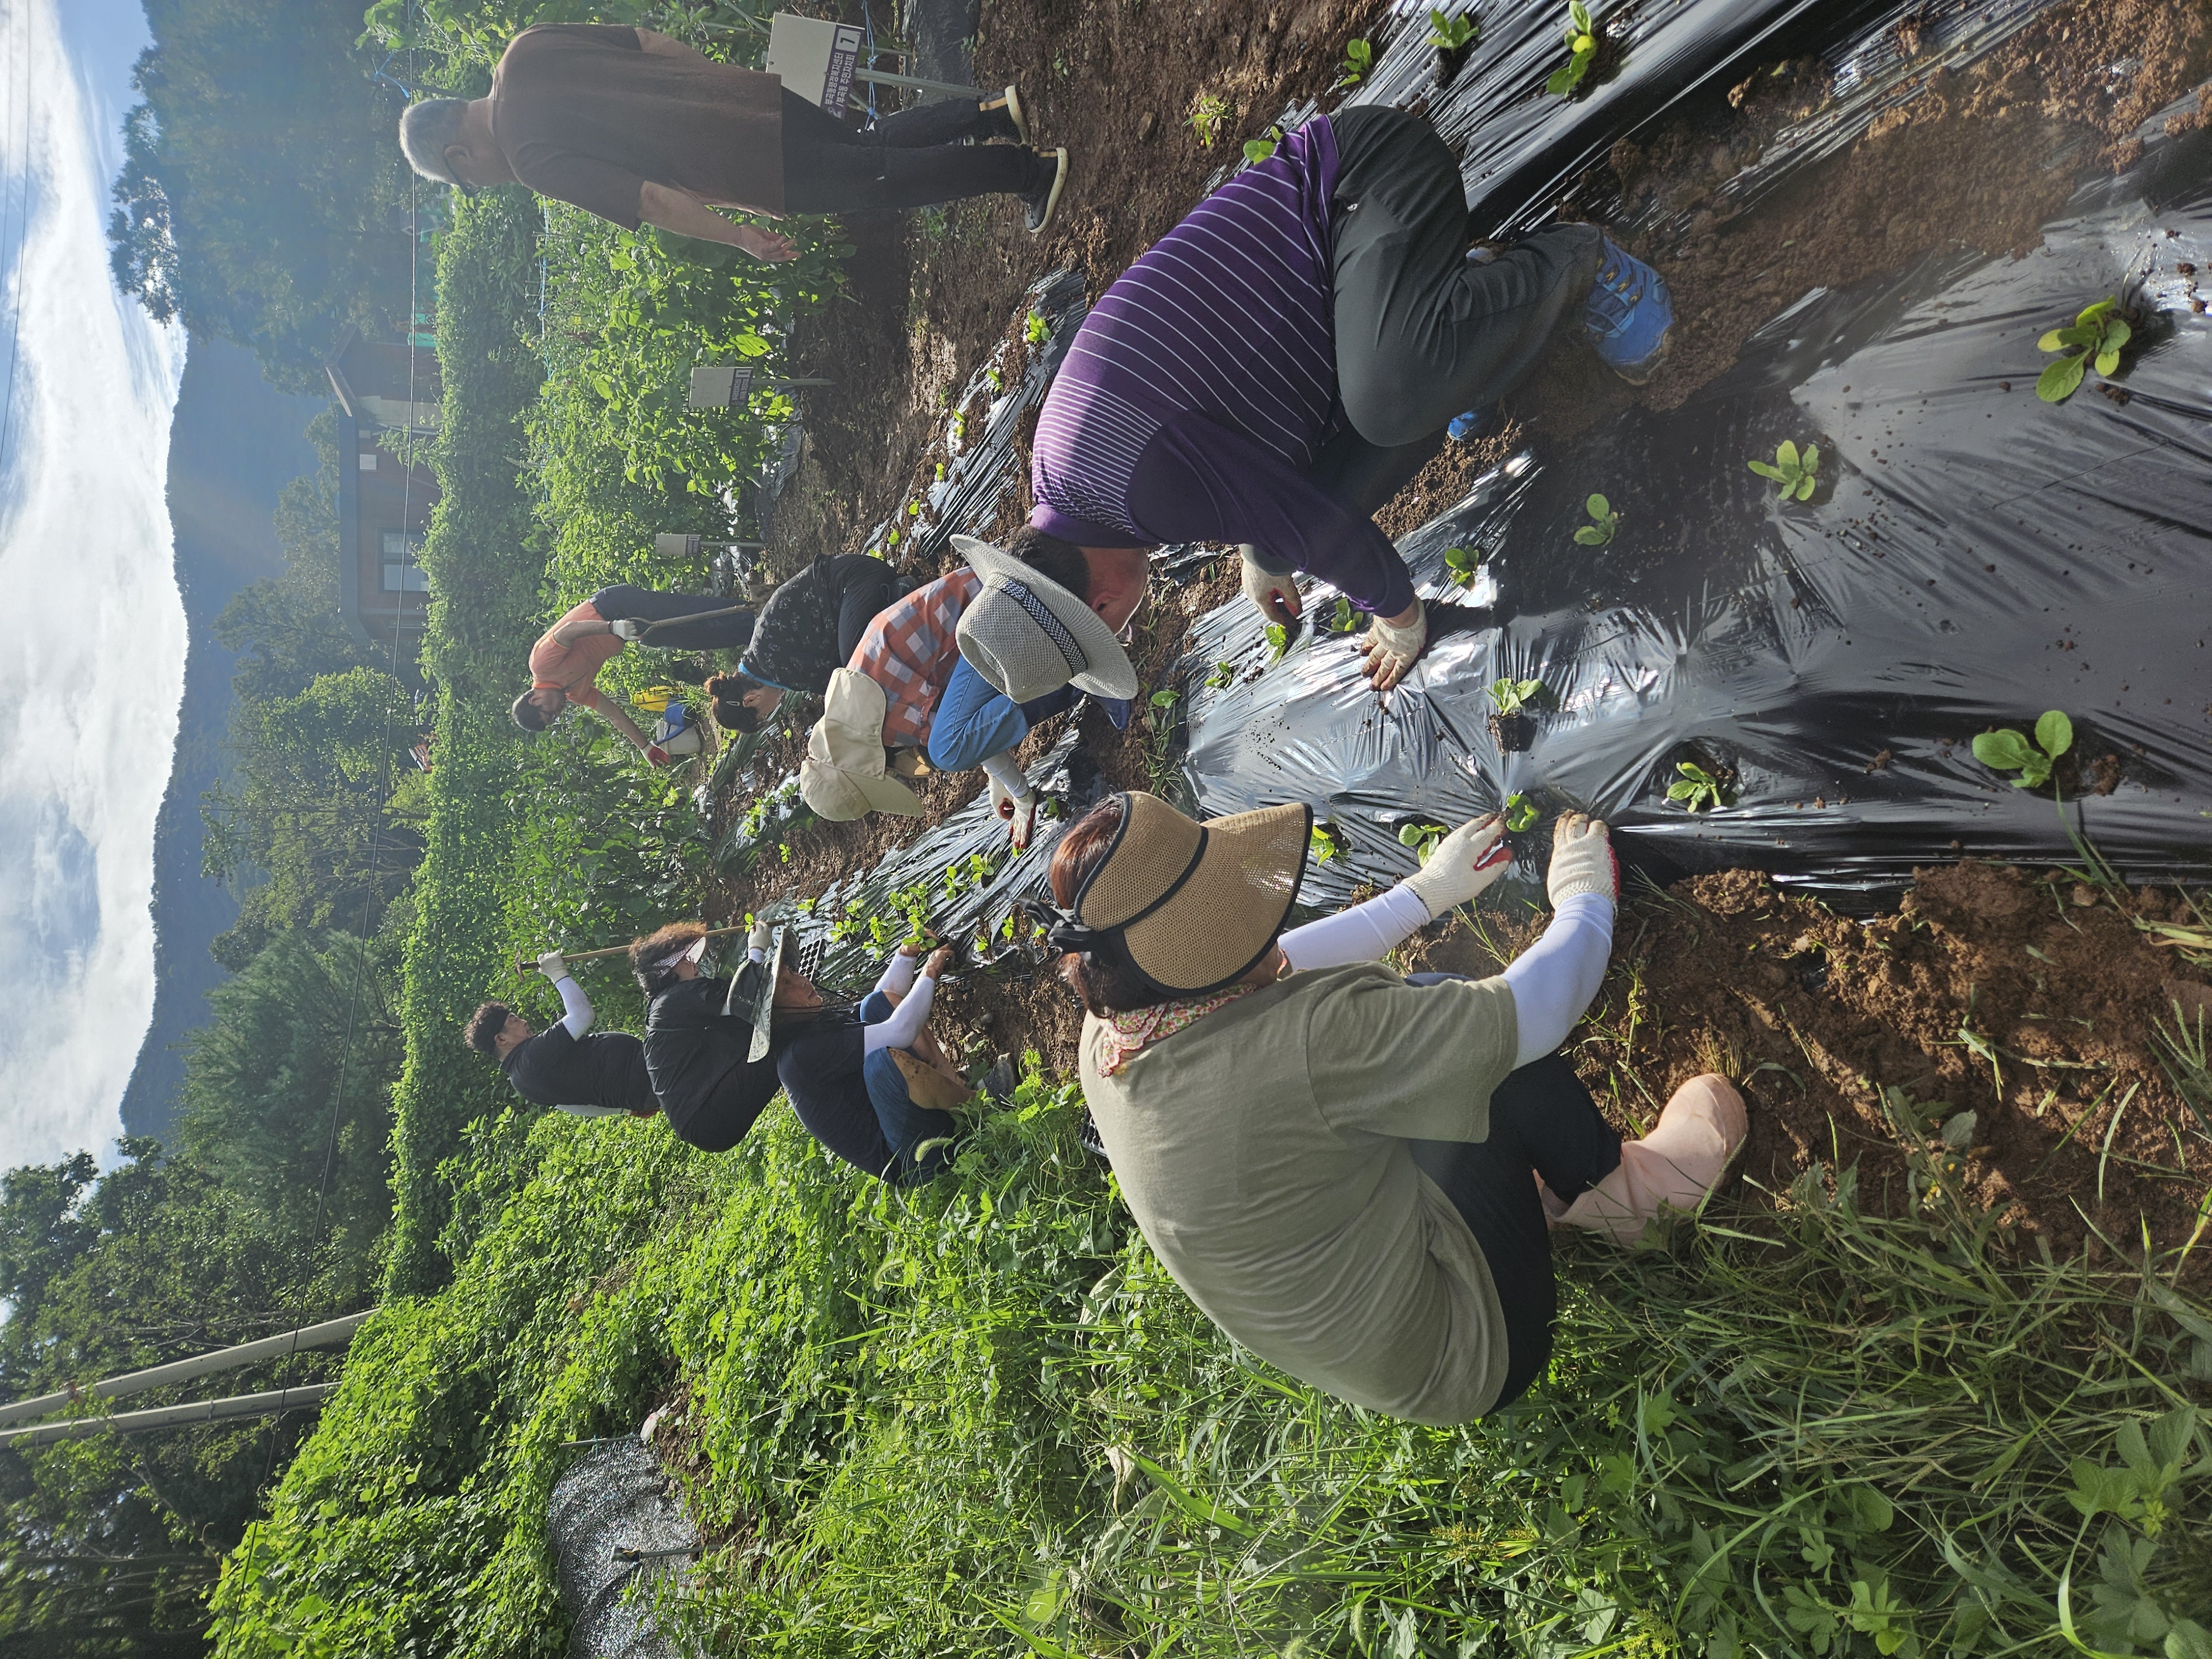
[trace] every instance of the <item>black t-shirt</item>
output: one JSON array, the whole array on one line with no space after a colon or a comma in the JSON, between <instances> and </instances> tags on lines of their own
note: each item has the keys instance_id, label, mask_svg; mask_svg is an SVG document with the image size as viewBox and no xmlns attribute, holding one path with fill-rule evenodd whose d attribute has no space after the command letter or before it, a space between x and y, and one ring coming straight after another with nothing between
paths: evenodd
<instances>
[{"instance_id":1,"label":"black t-shirt","mask_svg":"<svg viewBox=\"0 0 2212 1659\"><path fill-rule=\"evenodd\" d=\"M863 1023L857 1008L826 1009L784 1037L779 1026L778 1075L794 1109L809 1132L837 1156L872 1176L896 1180L896 1155L887 1142L865 1085Z\"/></svg>"},{"instance_id":2,"label":"black t-shirt","mask_svg":"<svg viewBox=\"0 0 2212 1659\"><path fill-rule=\"evenodd\" d=\"M565 1024L558 1022L512 1049L501 1069L520 1097L539 1106L651 1114L658 1109L640 1038L625 1032L590 1032L580 1040L571 1036Z\"/></svg>"},{"instance_id":3,"label":"black t-shirt","mask_svg":"<svg viewBox=\"0 0 2212 1659\"><path fill-rule=\"evenodd\" d=\"M775 1095L778 1087L774 1052L756 1063L749 1060L752 1033L748 1021L722 1011L728 980L696 978L676 982L655 995L648 1006L645 1043L647 1066L670 1128L685 1141L711 1152L726 1151L742 1139Z\"/></svg>"},{"instance_id":4,"label":"black t-shirt","mask_svg":"<svg viewBox=\"0 0 2212 1659\"><path fill-rule=\"evenodd\" d=\"M781 584L762 607L739 671L763 683L818 696L825 694L832 672L844 665L852 647L841 624L849 601L857 601L856 617L862 624L904 591L904 582L884 562L866 555L829 554L818 556L805 569Z\"/></svg>"}]
</instances>

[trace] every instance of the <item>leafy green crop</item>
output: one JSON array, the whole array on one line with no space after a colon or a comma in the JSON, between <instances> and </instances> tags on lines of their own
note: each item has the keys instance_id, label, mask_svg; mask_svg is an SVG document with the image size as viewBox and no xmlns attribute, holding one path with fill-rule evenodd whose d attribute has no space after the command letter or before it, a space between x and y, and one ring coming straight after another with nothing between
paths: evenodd
<instances>
[{"instance_id":1,"label":"leafy green crop","mask_svg":"<svg viewBox=\"0 0 2212 1659\"><path fill-rule=\"evenodd\" d=\"M1027 315L1024 325L1024 337L1031 346L1043 344L1049 336L1049 329L1045 319L1037 311L1030 310Z\"/></svg>"},{"instance_id":2,"label":"leafy green crop","mask_svg":"<svg viewBox=\"0 0 2212 1659\"><path fill-rule=\"evenodd\" d=\"M2130 324L2118 313L2119 301L2116 295L2082 308L2071 325L2047 331L2039 341L2039 350L2063 354L2043 370L2037 381L2037 397L2046 402L2061 402L2076 390L2092 362L2100 375L2110 375L2118 366L2122 349L2131 337Z\"/></svg>"},{"instance_id":3,"label":"leafy green crop","mask_svg":"<svg viewBox=\"0 0 2212 1659\"><path fill-rule=\"evenodd\" d=\"M1453 585L1463 587L1472 582L1479 570L1480 562L1476 555L1465 548L1455 546L1446 549L1443 556L1447 570Z\"/></svg>"},{"instance_id":4,"label":"leafy green crop","mask_svg":"<svg viewBox=\"0 0 2212 1659\"><path fill-rule=\"evenodd\" d=\"M2037 720L2033 741L2015 729L2002 728L1976 735L1972 746L1975 757L1995 770L2020 772L2013 785L2017 788L2037 788L2049 780L2054 762L2072 746L2073 731L2069 715L2056 709L2045 712Z\"/></svg>"},{"instance_id":5,"label":"leafy green crop","mask_svg":"<svg viewBox=\"0 0 2212 1659\"><path fill-rule=\"evenodd\" d=\"M1570 0L1565 40L1571 53L1570 61L1558 70L1547 81L1546 91L1553 94L1564 96L1571 93L1583 80L1597 52L1600 39L1597 28L1583 0Z\"/></svg>"},{"instance_id":6,"label":"leafy green crop","mask_svg":"<svg viewBox=\"0 0 2212 1659\"><path fill-rule=\"evenodd\" d=\"M1349 633L1354 631L1359 624L1359 616L1347 597L1340 595L1335 606L1327 623L1331 631L1340 633Z\"/></svg>"},{"instance_id":7,"label":"leafy green crop","mask_svg":"<svg viewBox=\"0 0 2212 1659\"><path fill-rule=\"evenodd\" d=\"M1443 51L1455 51L1480 40L1480 26L1468 15L1448 15L1439 9L1431 8L1428 14L1431 27L1425 43Z\"/></svg>"},{"instance_id":8,"label":"leafy green crop","mask_svg":"<svg viewBox=\"0 0 2212 1659\"><path fill-rule=\"evenodd\" d=\"M1816 488L1820 451L1817 444L1808 444L1801 453L1794 441L1786 440L1778 444L1775 464L1753 459L1747 465L1756 474L1779 483L1782 500L1808 500Z\"/></svg>"},{"instance_id":9,"label":"leafy green crop","mask_svg":"<svg viewBox=\"0 0 2212 1659\"><path fill-rule=\"evenodd\" d=\"M1516 681L1510 678L1500 678L1486 689L1500 717L1510 717L1522 713L1527 703L1544 689L1540 679Z\"/></svg>"},{"instance_id":10,"label":"leafy green crop","mask_svg":"<svg viewBox=\"0 0 2212 1659\"><path fill-rule=\"evenodd\" d=\"M1425 865L1444 837L1449 833L1445 826L1425 821L1416 821L1401 825L1396 836L1401 844L1414 851L1419 862Z\"/></svg>"},{"instance_id":11,"label":"leafy green crop","mask_svg":"<svg viewBox=\"0 0 2212 1659\"><path fill-rule=\"evenodd\" d=\"M1533 827L1541 815L1539 807L1523 794L1516 793L1508 796L1504 806L1503 816L1505 829L1510 832L1519 833Z\"/></svg>"},{"instance_id":12,"label":"leafy green crop","mask_svg":"<svg viewBox=\"0 0 2212 1659\"><path fill-rule=\"evenodd\" d=\"M1226 689L1234 684L1236 675L1233 661L1224 659L1217 662L1202 684L1206 688L1215 690Z\"/></svg>"},{"instance_id":13,"label":"leafy green crop","mask_svg":"<svg viewBox=\"0 0 2212 1659\"><path fill-rule=\"evenodd\" d=\"M1374 50L1371 43L1363 37L1347 40L1336 87L1340 88L1355 86L1371 71L1374 59Z\"/></svg>"},{"instance_id":14,"label":"leafy green crop","mask_svg":"<svg viewBox=\"0 0 2212 1659\"><path fill-rule=\"evenodd\" d=\"M1729 805L1722 781L1695 763L1678 762L1679 780L1669 786L1667 794L1668 799L1681 802L1687 812L1695 813L1702 808L1709 810Z\"/></svg>"},{"instance_id":15,"label":"leafy green crop","mask_svg":"<svg viewBox=\"0 0 2212 1659\"><path fill-rule=\"evenodd\" d=\"M1592 493L1586 500L1586 510L1594 523L1576 529L1573 537L1574 542L1584 545L1603 545L1610 543L1617 533L1619 515L1611 509L1607 498L1601 494Z\"/></svg>"},{"instance_id":16,"label":"leafy green crop","mask_svg":"<svg viewBox=\"0 0 2212 1659\"><path fill-rule=\"evenodd\" d=\"M1331 861L1345 851L1340 832L1333 823L1324 820L1316 820L1309 834L1310 855L1314 862L1322 864Z\"/></svg>"},{"instance_id":17,"label":"leafy green crop","mask_svg":"<svg viewBox=\"0 0 2212 1659\"><path fill-rule=\"evenodd\" d=\"M1194 100L1187 123L1195 133L1202 148L1212 148L1218 137L1220 126L1233 114L1233 107L1227 99L1212 93L1201 93Z\"/></svg>"},{"instance_id":18,"label":"leafy green crop","mask_svg":"<svg viewBox=\"0 0 2212 1659\"><path fill-rule=\"evenodd\" d=\"M1287 626L1279 623L1271 623L1265 627L1264 635L1270 648L1269 661L1270 665L1280 660L1287 652L1290 636Z\"/></svg>"},{"instance_id":19,"label":"leafy green crop","mask_svg":"<svg viewBox=\"0 0 2212 1659\"><path fill-rule=\"evenodd\" d=\"M1242 151L1248 164L1256 164L1270 158L1275 152L1283 137L1280 126L1271 126L1265 136L1245 142Z\"/></svg>"}]
</instances>

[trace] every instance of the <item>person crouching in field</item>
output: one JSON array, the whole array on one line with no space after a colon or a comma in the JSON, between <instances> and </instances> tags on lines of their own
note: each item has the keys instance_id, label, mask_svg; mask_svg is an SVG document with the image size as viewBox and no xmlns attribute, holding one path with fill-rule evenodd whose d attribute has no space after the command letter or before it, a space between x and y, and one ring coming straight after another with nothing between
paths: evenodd
<instances>
[{"instance_id":1,"label":"person crouching in field","mask_svg":"<svg viewBox=\"0 0 2212 1659\"><path fill-rule=\"evenodd\" d=\"M1394 1416L1439 1425L1468 1421L1513 1402L1546 1368L1557 1303L1546 1218L1634 1239L1663 1205L1693 1210L1718 1180L1747 1130L1741 1098L1719 1077L1700 1076L1675 1092L1650 1136L1624 1146L1557 1048L1600 988L1609 950L1618 877L1604 826L1576 814L1559 820L1547 882L1555 915L1541 940L1492 979L1396 974L1377 960L1420 927L1485 890L1509 861L1494 816L1461 825L1418 872L1378 897L1308 926L1281 932L1304 869L1310 813L1293 805L1196 823L1149 793L1125 793L1100 803L1054 848L1049 881L1059 908L1048 934L1087 1011L1079 1047L1083 1091L1130 1209L1167 1268L1213 1322L1262 1358L1334 1396Z\"/></svg>"},{"instance_id":2,"label":"person crouching in field","mask_svg":"<svg viewBox=\"0 0 2212 1659\"><path fill-rule=\"evenodd\" d=\"M411 105L400 118L400 147L417 174L465 188L520 183L635 232L642 223L731 246L766 262L790 260L797 249L779 232L732 222L712 210L719 204L765 216L918 207L998 192L1020 198L1032 234L1049 222L1068 174L1067 152L1031 149L1025 112L1013 87L994 100L947 99L885 117L860 133L766 74L708 59L692 46L649 29L597 24L541 24L520 32L504 52L487 96L471 100L438 97Z\"/></svg>"},{"instance_id":3,"label":"person crouching in field","mask_svg":"<svg viewBox=\"0 0 2212 1659\"><path fill-rule=\"evenodd\" d=\"M518 1094L529 1103L586 1117L626 1114L641 1118L653 1115L659 1109L639 1037L626 1032L592 1032L595 1011L557 950L538 957L537 969L558 991L564 1006L564 1018L539 1034L504 1003L485 1002L475 1011L464 1033L469 1046L498 1062L502 1074Z\"/></svg>"},{"instance_id":4,"label":"person crouching in field","mask_svg":"<svg viewBox=\"0 0 2212 1659\"><path fill-rule=\"evenodd\" d=\"M1067 652L1054 651L1057 676L1043 693L1024 701L988 684L964 662L958 634L963 612L985 584L981 570L1003 563L1024 574L1030 568L972 538L955 535L951 544L976 568L955 571L904 596L870 622L846 667L831 674L823 718L813 730L801 771L801 793L810 808L827 821L849 821L873 811L920 817L921 803L891 769L886 757L921 751L939 771L986 770L994 809L1009 827L1014 848L1028 846L1039 801L1012 752L1036 722L1071 708L1080 692L1099 697L1115 725L1125 725L1137 685L1133 672L1114 637L1145 597L1145 574L1115 590L1103 612L1037 577L1021 592L1048 621L1054 636L1068 641ZM1095 672L1082 665L1084 643L1107 666Z\"/></svg>"},{"instance_id":5,"label":"person crouching in field","mask_svg":"<svg viewBox=\"0 0 2212 1659\"><path fill-rule=\"evenodd\" d=\"M700 967L708 941L702 924L680 921L633 943L629 955L633 970L649 999L644 1049L657 1097L675 1133L705 1151L725 1151L740 1141L781 1088L787 1091L803 1125L824 1146L854 1167L896 1185L927 1179L944 1167L945 1149L957 1127L944 1106L966 1098L968 1089L922 1030L948 952L938 951L915 978L916 949L902 948L867 999L855 1008L829 1006L811 981L769 957L775 933L763 923L748 934L748 961L735 980L709 976ZM764 1019L770 1028L768 1043L756 1042L755 1031Z\"/></svg>"},{"instance_id":6,"label":"person crouching in field","mask_svg":"<svg viewBox=\"0 0 2212 1659\"><path fill-rule=\"evenodd\" d=\"M572 609L540 637L528 655L532 687L515 699L510 712L516 724L531 732L544 732L572 702L593 709L656 766L667 764L670 754L652 741L597 685L597 676L605 664L633 641L649 641L655 647L680 649L743 649L753 635L754 613L718 596L655 592L629 584L617 584L601 589Z\"/></svg>"},{"instance_id":7,"label":"person crouching in field","mask_svg":"<svg viewBox=\"0 0 2212 1659\"><path fill-rule=\"evenodd\" d=\"M736 672L713 677L707 683L717 722L726 731L751 732L775 714L787 692L825 696L831 674L850 659L873 619L906 594L908 582L885 562L866 555L823 554L777 587L763 605Z\"/></svg>"}]
</instances>

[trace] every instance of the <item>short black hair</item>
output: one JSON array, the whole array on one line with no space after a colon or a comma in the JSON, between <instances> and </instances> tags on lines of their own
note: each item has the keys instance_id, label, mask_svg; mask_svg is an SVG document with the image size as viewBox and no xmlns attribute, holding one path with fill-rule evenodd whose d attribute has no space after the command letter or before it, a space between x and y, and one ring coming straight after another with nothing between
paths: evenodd
<instances>
[{"instance_id":1,"label":"short black hair","mask_svg":"<svg viewBox=\"0 0 2212 1659\"><path fill-rule=\"evenodd\" d=\"M1089 566L1082 547L1026 524L1013 533L1005 550L1087 604L1090 599Z\"/></svg>"},{"instance_id":2,"label":"short black hair","mask_svg":"<svg viewBox=\"0 0 2212 1659\"><path fill-rule=\"evenodd\" d=\"M726 672L709 677L703 686L712 701L714 719L725 730L749 733L760 729L760 716L741 700L751 691L765 689L764 684L740 672Z\"/></svg>"},{"instance_id":3,"label":"short black hair","mask_svg":"<svg viewBox=\"0 0 2212 1659\"><path fill-rule=\"evenodd\" d=\"M527 731L544 732L550 724L550 719L542 709L532 701L536 686L520 695L511 706L511 714L516 725Z\"/></svg>"},{"instance_id":4,"label":"short black hair","mask_svg":"<svg viewBox=\"0 0 2212 1659\"><path fill-rule=\"evenodd\" d=\"M488 1001L480 1006L471 1016L465 1030L465 1039L470 1047L488 1057L497 1057L495 1040L503 1031L514 1012L508 1006L500 1002Z\"/></svg>"}]
</instances>

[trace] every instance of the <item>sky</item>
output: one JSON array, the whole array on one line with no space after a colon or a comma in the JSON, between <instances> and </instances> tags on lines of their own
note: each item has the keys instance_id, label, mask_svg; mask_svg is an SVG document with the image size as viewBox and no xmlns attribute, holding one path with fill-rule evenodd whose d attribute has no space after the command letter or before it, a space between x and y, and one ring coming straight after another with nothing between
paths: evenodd
<instances>
[{"instance_id":1,"label":"sky","mask_svg":"<svg viewBox=\"0 0 2212 1659\"><path fill-rule=\"evenodd\" d=\"M153 833L173 751L187 640L164 494L168 432L186 347L181 329L155 326L111 281L104 230L131 93L130 68L149 38L137 0L0 0L0 586L12 613L0 637L0 1170L90 1150L112 1164L120 1100L151 1014Z\"/></svg>"}]
</instances>

